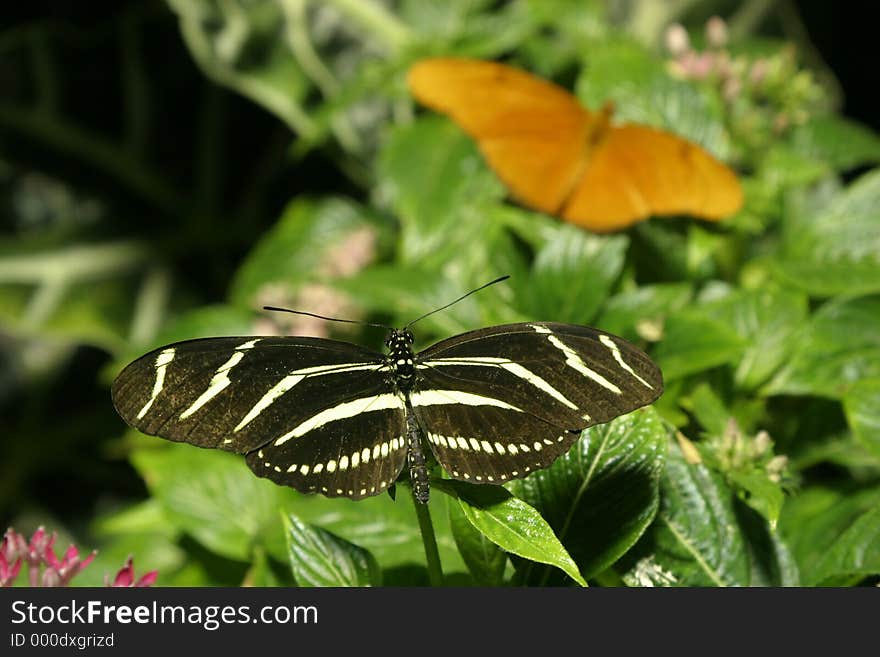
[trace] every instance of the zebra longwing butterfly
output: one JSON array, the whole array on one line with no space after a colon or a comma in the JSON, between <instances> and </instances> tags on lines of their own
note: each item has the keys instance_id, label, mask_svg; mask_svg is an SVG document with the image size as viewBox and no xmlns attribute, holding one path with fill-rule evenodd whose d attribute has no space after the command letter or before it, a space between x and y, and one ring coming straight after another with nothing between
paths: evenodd
<instances>
[{"instance_id":1,"label":"zebra longwing butterfly","mask_svg":"<svg viewBox=\"0 0 880 657\"><path fill-rule=\"evenodd\" d=\"M457 335L414 354L411 328L391 329L386 340L387 355L346 342L310 337L224 337L189 340L160 347L129 364L114 381L111 394L117 411L127 423L145 433L206 448L217 448L243 454L254 473L303 492L359 499L381 493L393 484L408 461L415 498L427 503L429 492L423 438L446 473L457 480L501 484L547 466L572 446L584 428L604 422L653 402L663 391L661 372L646 354L623 339L586 326L539 322L492 326Z\"/></svg>"}]
</instances>

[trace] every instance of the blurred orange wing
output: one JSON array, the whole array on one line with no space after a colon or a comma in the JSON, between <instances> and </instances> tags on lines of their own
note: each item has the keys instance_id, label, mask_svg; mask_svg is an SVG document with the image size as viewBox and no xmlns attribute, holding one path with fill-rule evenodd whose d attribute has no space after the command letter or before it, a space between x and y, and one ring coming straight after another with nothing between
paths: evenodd
<instances>
[{"instance_id":1,"label":"blurred orange wing","mask_svg":"<svg viewBox=\"0 0 880 657\"><path fill-rule=\"evenodd\" d=\"M517 200L532 208L557 215L595 231L619 230L652 215L688 214L716 221L735 212L742 206L742 191L734 173L702 148L670 133L638 124L610 125L610 108L596 115L582 107L574 96L561 87L513 67L487 61L453 58L435 58L418 61L408 72L409 89L422 104L447 115L473 137L489 163Z\"/></svg>"},{"instance_id":2,"label":"blurred orange wing","mask_svg":"<svg viewBox=\"0 0 880 657\"><path fill-rule=\"evenodd\" d=\"M561 212L563 218L596 231L618 230L653 215L687 214L717 221L738 211L742 204L742 193L738 180L732 171L696 144L666 132L642 125L624 124L611 127L590 153L587 165Z\"/></svg>"},{"instance_id":3,"label":"blurred orange wing","mask_svg":"<svg viewBox=\"0 0 880 657\"><path fill-rule=\"evenodd\" d=\"M585 148L592 122L590 113L567 91L547 81L515 68L488 61L453 58L435 58L418 61L409 71L407 80L410 91L422 104L449 116L476 141L485 158L516 199L528 206L550 213L558 213L576 183L585 163Z\"/></svg>"}]
</instances>

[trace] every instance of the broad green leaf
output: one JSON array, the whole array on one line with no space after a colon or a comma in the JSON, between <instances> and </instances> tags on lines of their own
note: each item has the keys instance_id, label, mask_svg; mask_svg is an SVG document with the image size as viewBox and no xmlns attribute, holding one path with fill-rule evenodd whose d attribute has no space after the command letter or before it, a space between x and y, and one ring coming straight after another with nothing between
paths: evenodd
<instances>
[{"instance_id":1,"label":"broad green leaf","mask_svg":"<svg viewBox=\"0 0 880 657\"><path fill-rule=\"evenodd\" d=\"M398 487L395 501L385 494L356 501L340 498L327 498L317 495L311 496L297 495L295 501L283 507L305 522L322 528L369 551L376 559L384 573L383 581L387 585L397 582L404 571L415 571L411 581L428 582L424 573L425 552L411 496L405 489ZM430 504L437 543L444 575L449 576L465 570L465 565L458 551L448 522L447 503L454 503L441 494L432 494Z\"/></svg>"},{"instance_id":2,"label":"broad green leaf","mask_svg":"<svg viewBox=\"0 0 880 657\"><path fill-rule=\"evenodd\" d=\"M818 442L811 442L795 452L791 460L791 464L794 470L805 470L818 464L825 462L853 469L867 471L875 471L880 470L880 455L868 449L848 431L843 433L829 436Z\"/></svg>"},{"instance_id":3,"label":"broad green leaf","mask_svg":"<svg viewBox=\"0 0 880 657\"><path fill-rule=\"evenodd\" d=\"M880 488L871 488L840 490L814 486L804 490L794 497L784 506L779 523L780 532L790 545L806 585L815 585L830 577L841 575L879 572L880 546L876 533L880 525L877 515L880 504Z\"/></svg>"},{"instance_id":4,"label":"broad green leaf","mask_svg":"<svg viewBox=\"0 0 880 657\"><path fill-rule=\"evenodd\" d=\"M608 568L638 540L656 514L659 501L658 483L664 464L668 432L654 409L647 408L588 429L570 451L558 459L548 468L536 472L527 478L510 483L509 488L538 511L545 518L577 564L581 573L588 579ZM528 567L524 577L530 583L547 584L552 577L549 572Z\"/></svg>"},{"instance_id":5,"label":"broad green leaf","mask_svg":"<svg viewBox=\"0 0 880 657\"><path fill-rule=\"evenodd\" d=\"M349 279L335 282L334 286L353 296L370 309L392 314L399 326L443 306L490 279L475 281L459 272L451 276L425 269L396 266L375 266ZM427 347L432 334L443 337L482 327L489 324L517 320L519 316L510 316L509 301L512 295L508 283L504 282L473 295L443 311L430 316L415 327L417 351Z\"/></svg>"},{"instance_id":6,"label":"broad green leaf","mask_svg":"<svg viewBox=\"0 0 880 657\"><path fill-rule=\"evenodd\" d=\"M380 197L400 217L402 237L399 251L404 265L415 263L426 269L437 268L472 251L474 244L483 243L488 225L485 210L500 201L505 193L501 184L487 168L473 141L446 118L430 116L393 130L379 161Z\"/></svg>"},{"instance_id":7,"label":"broad green leaf","mask_svg":"<svg viewBox=\"0 0 880 657\"><path fill-rule=\"evenodd\" d=\"M843 400L849 424L855 437L869 450L880 459L880 379L868 379L856 382L848 391Z\"/></svg>"},{"instance_id":8,"label":"broad green leaf","mask_svg":"<svg viewBox=\"0 0 880 657\"><path fill-rule=\"evenodd\" d=\"M766 472L757 468L733 470L725 474L736 487L737 494L744 503L751 507L767 520L775 528L784 502L785 496L780 485L769 478Z\"/></svg>"},{"instance_id":9,"label":"broad green leaf","mask_svg":"<svg viewBox=\"0 0 880 657\"><path fill-rule=\"evenodd\" d=\"M176 575L187 562L187 555L177 542L183 532L169 521L159 500L152 498L99 518L93 523L92 532L100 540L98 554L92 566L77 576L76 583L83 586L103 586L106 578L112 579L129 556L134 557L136 574L158 569L160 575L159 585L173 585Z\"/></svg>"},{"instance_id":10,"label":"broad green leaf","mask_svg":"<svg viewBox=\"0 0 880 657\"><path fill-rule=\"evenodd\" d=\"M193 309L173 318L166 322L149 344L129 345L121 353L114 368L117 373L127 364L151 349L182 340L210 337L240 335L249 335L254 333L255 315L250 311L227 305L211 305Z\"/></svg>"},{"instance_id":11,"label":"broad green leaf","mask_svg":"<svg viewBox=\"0 0 880 657\"><path fill-rule=\"evenodd\" d=\"M826 303L814 314L806 326L793 339L794 345L790 359L763 390L765 394L816 395L840 399L854 383L867 378L880 378L880 295L867 297L835 300Z\"/></svg>"},{"instance_id":12,"label":"broad green leaf","mask_svg":"<svg viewBox=\"0 0 880 657\"><path fill-rule=\"evenodd\" d=\"M863 512L841 533L823 556L819 559L814 572L810 573L812 582L817 584L835 577L854 575L871 576L880 575L880 505Z\"/></svg>"},{"instance_id":13,"label":"broad green leaf","mask_svg":"<svg viewBox=\"0 0 880 657\"><path fill-rule=\"evenodd\" d=\"M762 157L756 175L756 179L769 186L777 194L781 194L790 188L809 185L820 179L829 175L829 164L816 159L782 144L774 144Z\"/></svg>"},{"instance_id":14,"label":"broad green leaf","mask_svg":"<svg viewBox=\"0 0 880 657\"><path fill-rule=\"evenodd\" d=\"M304 522L293 514L286 514L284 520L291 570L298 586L381 586L381 572L375 559L370 552L328 531Z\"/></svg>"},{"instance_id":15,"label":"broad green leaf","mask_svg":"<svg viewBox=\"0 0 880 657\"><path fill-rule=\"evenodd\" d=\"M708 383L704 382L697 385L687 398L682 400L682 406L692 413L697 420L709 435L719 436L723 434L732 415L730 411Z\"/></svg>"},{"instance_id":16,"label":"broad green leaf","mask_svg":"<svg viewBox=\"0 0 880 657\"><path fill-rule=\"evenodd\" d=\"M656 330L658 334L662 333L663 326L668 315L683 308L691 299L692 289L690 283L672 283L668 284L646 285L616 294L608 299L597 322L602 329L632 341L650 337L642 334L645 330L645 323L648 331Z\"/></svg>"},{"instance_id":17,"label":"broad green leaf","mask_svg":"<svg viewBox=\"0 0 880 657\"><path fill-rule=\"evenodd\" d=\"M146 482L153 496L158 499L168 520L179 530L187 533L208 549L231 560L250 561L254 547L260 545L277 557L285 559L284 538L278 511L294 496L293 491L254 476L240 456L214 450L203 450L187 445L168 444L159 449L141 449L132 454L132 461Z\"/></svg>"},{"instance_id":18,"label":"broad green leaf","mask_svg":"<svg viewBox=\"0 0 880 657\"><path fill-rule=\"evenodd\" d=\"M630 264L640 275L648 280L668 282L703 278L709 275L705 272L694 272L690 270L688 256L688 243L685 235L675 229L673 223L665 219L652 219L637 223L631 230L632 244L630 250Z\"/></svg>"},{"instance_id":19,"label":"broad green leaf","mask_svg":"<svg viewBox=\"0 0 880 657\"><path fill-rule=\"evenodd\" d=\"M752 389L764 382L787 360L792 348L794 336L807 319L807 300L804 294L788 290L738 290L717 302L707 304L706 309L708 315L733 329L744 340L744 348L735 368L735 382L747 389Z\"/></svg>"},{"instance_id":20,"label":"broad green leaf","mask_svg":"<svg viewBox=\"0 0 880 657\"><path fill-rule=\"evenodd\" d=\"M679 586L741 586L750 583L749 558L745 541L737 522L732 501L733 495L720 477L701 464L691 464L685 461L679 447L671 443L665 471L661 479L661 505L654 525L655 559L660 566L674 575Z\"/></svg>"},{"instance_id":21,"label":"broad green leaf","mask_svg":"<svg viewBox=\"0 0 880 657\"><path fill-rule=\"evenodd\" d=\"M880 232L876 229L880 216L880 171L874 170L863 175L835 197L826 206L804 212L799 205L786 214L780 254L775 261L774 270L782 280L815 296L830 296L838 294L863 295L880 291Z\"/></svg>"},{"instance_id":22,"label":"broad green leaf","mask_svg":"<svg viewBox=\"0 0 880 657\"><path fill-rule=\"evenodd\" d=\"M368 264L374 259L380 238L380 223L368 210L350 201L339 198L327 198L318 201L296 200L287 207L278 222L252 249L237 272L232 285L231 297L236 304L246 307L258 307L264 300L267 291L273 287L293 292L304 282L349 275Z\"/></svg>"},{"instance_id":23,"label":"broad green leaf","mask_svg":"<svg viewBox=\"0 0 880 657\"><path fill-rule=\"evenodd\" d=\"M747 345L731 326L723 321L711 318L703 310L693 309L686 309L670 316L666 322L663 339L659 343L654 352L655 359L660 366L665 380L671 380L725 364L737 362Z\"/></svg>"},{"instance_id":24,"label":"broad green leaf","mask_svg":"<svg viewBox=\"0 0 880 657\"><path fill-rule=\"evenodd\" d=\"M504 572L508 559L507 553L481 533L477 528L467 520L460 504L448 504L449 518L453 536L463 559L476 584L482 586L497 586L502 583Z\"/></svg>"},{"instance_id":25,"label":"broad green leaf","mask_svg":"<svg viewBox=\"0 0 880 657\"><path fill-rule=\"evenodd\" d=\"M511 280L511 286L517 291L516 302L525 315L537 318L551 318L555 321L584 324L591 322L622 270L626 251L629 241L626 236L598 236L590 234L574 226L560 224L552 236L536 254L531 274L527 279Z\"/></svg>"},{"instance_id":26,"label":"broad green leaf","mask_svg":"<svg viewBox=\"0 0 880 657\"><path fill-rule=\"evenodd\" d=\"M509 553L529 560L554 566L562 570L577 583L583 586L587 585L576 565L556 536L550 526L535 509L502 487L470 484L466 482L450 480L443 482L443 490L455 495L466 519L488 539Z\"/></svg>"},{"instance_id":27,"label":"broad green leaf","mask_svg":"<svg viewBox=\"0 0 880 657\"><path fill-rule=\"evenodd\" d=\"M807 156L824 161L837 170L847 170L860 165L880 163L880 137L868 127L841 116L830 115L813 117L805 124L795 127L791 135L792 148Z\"/></svg>"},{"instance_id":28,"label":"broad green leaf","mask_svg":"<svg viewBox=\"0 0 880 657\"><path fill-rule=\"evenodd\" d=\"M668 130L699 144L718 157L726 158L730 150L729 138L724 128L718 101L701 92L692 84L670 77L661 59L635 43L621 40L605 43L589 50L585 67L577 83L577 94L591 110L599 110L606 101L614 101L616 120L641 123Z\"/></svg>"},{"instance_id":29,"label":"broad green leaf","mask_svg":"<svg viewBox=\"0 0 880 657\"><path fill-rule=\"evenodd\" d=\"M772 530L764 517L752 511L740 507L736 509L738 522L745 537L749 555L750 569L750 577L749 586L784 586L791 587L800 585L800 575L797 564L785 540L778 531Z\"/></svg>"}]
</instances>

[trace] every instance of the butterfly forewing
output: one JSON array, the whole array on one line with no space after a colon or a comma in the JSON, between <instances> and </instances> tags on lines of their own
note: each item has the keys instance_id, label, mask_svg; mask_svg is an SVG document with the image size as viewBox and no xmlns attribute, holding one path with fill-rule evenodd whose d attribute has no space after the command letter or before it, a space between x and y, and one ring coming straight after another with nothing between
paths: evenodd
<instances>
[{"instance_id":1,"label":"butterfly forewing","mask_svg":"<svg viewBox=\"0 0 880 657\"><path fill-rule=\"evenodd\" d=\"M352 344L316 338L261 337L233 337L185 341L157 349L130 364L115 380L111 393L118 412L131 425L145 433L172 440L248 454L247 462L256 474L301 490L356 497L380 492L396 479L405 458L403 402L393 391L382 355Z\"/></svg>"},{"instance_id":2,"label":"butterfly forewing","mask_svg":"<svg viewBox=\"0 0 880 657\"><path fill-rule=\"evenodd\" d=\"M568 449L586 427L609 420L654 401L662 393L662 377L659 370L643 352L618 337L586 327L549 323L530 323L492 327L459 335L434 345L416 357L420 379L412 396L413 406L438 461L453 477L479 481L500 481L523 476L549 464Z\"/></svg>"}]
</instances>

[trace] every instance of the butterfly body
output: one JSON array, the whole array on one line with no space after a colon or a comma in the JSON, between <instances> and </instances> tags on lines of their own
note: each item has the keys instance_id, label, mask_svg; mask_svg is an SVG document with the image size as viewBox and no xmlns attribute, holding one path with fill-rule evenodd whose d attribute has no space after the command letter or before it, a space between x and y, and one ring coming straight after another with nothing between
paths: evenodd
<instances>
[{"instance_id":1,"label":"butterfly body","mask_svg":"<svg viewBox=\"0 0 880 657\"><path fill-rule=\"evenodd\" d=\"M421 103L450 117L475 140L483 155L516 200L529 207L556 215L597 232L618 230L654 215L688 214L716 221L734 213L742 206L742 191L734 173L701 147L674 134L645 125L612 122L613 106L609 102L598 112L591 112L565 89L519 69L494 62L457 58L432 58L417 62L409 71L407 79L410 90Z\"/></svg>"},{"instance_id":2,"label":"butterfly body","mask_svg":"<svg viewBox=\"0 0 880 657\"><path fill-rule=\"evenodd\" d=\"M119 374L112 387L113 402L124 420L141 431L171 440L244 454L248 465L258 475L301 491L357 499L381 493L393 484L407 462L416 498L425 503L430 493L424 444L451 477L477 483L501 484L547 466L572 446L582 430L652 402L663 392L661 372L642 351L616 336L583 326L539 322L494 326L454 336L417 353L412 350L413 336L409 329L393 330L386 339L387 355L344 342L306 337L238 337L199 339L164 346L134 361Z\"/></svg>"}]
</instances>

